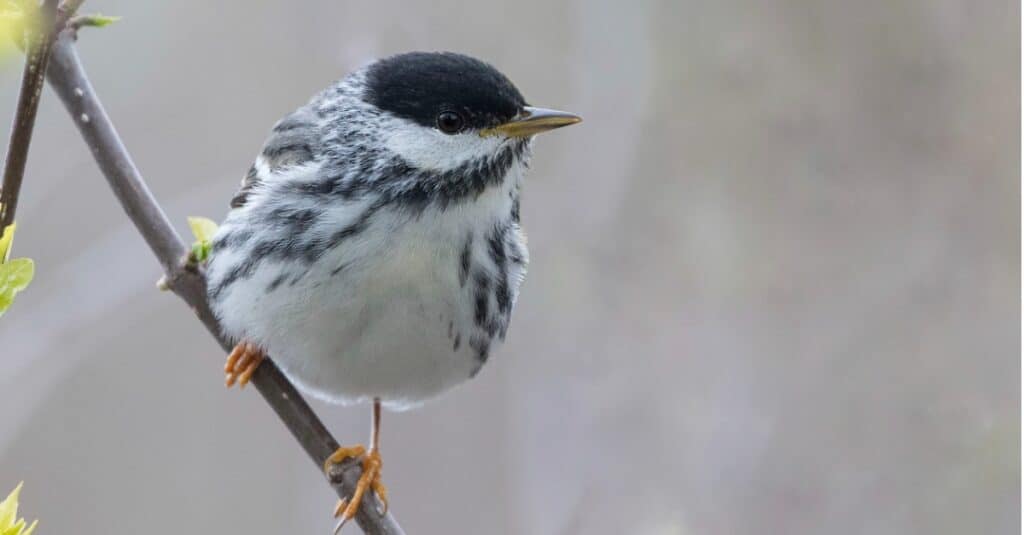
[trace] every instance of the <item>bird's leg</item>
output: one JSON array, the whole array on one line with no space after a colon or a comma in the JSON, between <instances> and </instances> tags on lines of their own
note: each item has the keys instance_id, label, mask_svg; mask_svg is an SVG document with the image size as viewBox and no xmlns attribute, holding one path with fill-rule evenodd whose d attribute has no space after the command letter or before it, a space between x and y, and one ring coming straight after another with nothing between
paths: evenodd
<instances>
[{"instance_id":1,"label":"bird's leg","mask_svg":"<svg viewBox=\"0 0 1024 535\"><path fill-rule=\"evenodd\" d=\"M349 519L354 517L367 490L372 489L381 503L382 508L381 515L387 511L387 490L380 480L382 464L379 448L379 436L381 420L381 402L379 398L374 400L371 433L370 449L367 451L363 446L341 447L332 454L326 461L324 467L325 471L329 473L332 465L339 463L348 458L362 457L362 464L363 470L351 498L344 498L340 499L335 509L335 517L341 518L335 529L336 535Z\"/></svg>"},{"instance_id":2,"label":"bird's leg","mask_svg":"<svg viewBox=\"0 0 1024 535\"><path fill-rule=\"evenodd\" d=\"M226 375L225 384L229 388L237 382L240 388L244 388L251 379L256 370L262 362L265 357L265 353L254 344L246 341L241 341L234 348L227 358L224 370Z\"/></svg>"}]
</instances>

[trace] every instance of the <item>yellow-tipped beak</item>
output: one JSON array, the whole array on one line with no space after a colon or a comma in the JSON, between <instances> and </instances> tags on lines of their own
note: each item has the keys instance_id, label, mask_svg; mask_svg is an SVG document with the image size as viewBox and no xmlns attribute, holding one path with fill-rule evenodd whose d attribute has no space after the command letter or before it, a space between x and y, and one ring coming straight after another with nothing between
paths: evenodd
<instances>
[{"instance_id":1,"label":"yellow-tipped beak","mask_svg":"<svg viewBox=\"0 0 1024 535\"><path fill-rule=\"evenodd\" d=\"M550 130L578 123L583 120L580 116L567 112L526 106L520 115L507 122L492 128L482 130L481 135L485 137L493 135L501 134L511 137L529 137Z\"/></svg>"}]
</instances>

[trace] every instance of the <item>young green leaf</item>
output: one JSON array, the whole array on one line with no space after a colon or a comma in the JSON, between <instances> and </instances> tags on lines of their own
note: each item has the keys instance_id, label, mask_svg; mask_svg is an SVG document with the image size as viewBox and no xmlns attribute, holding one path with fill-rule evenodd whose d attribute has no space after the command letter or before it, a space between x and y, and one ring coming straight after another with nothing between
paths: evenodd
<instances>
[{"instance_id":1,"label":"young green leaf","mask_svg":"<svg viewBox=\"0 0 1024 535\"><path fill-rule=\"evenodd\" d=\"M122 17L118 16L108 16L97 13L98 14L93 14L84 16L86 22L85 25L96 27L104 27L119 21Z\"/></svg>"},{"instance_id":2,"label":"young green leaf","mask_svg":"<svg viewBox=\"0 0 1024 535\"><path fill-rule=\"evenodd\" d=\"M26 288L34 276L34 264L31 259L23 258L9 259L16 225L13 223L5 228L0 236L0 317L9 308L16 294ZM0 508L0 520L4 512ZM0 535L5 535L1 530Z\"/></svg>"},{"instance_id":3,"label":"young green leaf","mask_svg":"<svg viewBox=\"0 0 1024 535\"><path fill-rule=\"evenodd\" d=\"M196 240L201 241L210 241L218 230L218 225L213 221L205 217L191 216L188 219L189 226Z\"/></svg>"},{"instance_id":4,"label":"young green leaf","mask_svg":"<svg viewBox=\"0 0 1024 535\"><path fill-rule=\"evenodd\" d=\"M192 244L191 255L197 262L203 262L208 258L211 246L211 242L218 229L218 225L213 221L203 217L189 216L188 223L196 241Z\"/></svg>"},{"instance_id":5,"label":"young green leaf","mask_svg":"<svg viewBox=\"0 0 1024 535\"><path fill-rule=\"evenodd\" d=\"M35 528L38 521L34 521L26 530L25 526L27 522L23 519L17 519L18 501L21 488L23 484L19 483L15 489L9 494L7 498L0 503L0 535L31 535Z\"/></svg>"},{"instance_id":6,"label":"young green leaf","mask_svg":"<svg viewBox=\"0 0 1024 535\"><path fill-rule=\"evenodd\" d=\"M31 259L25 258L16 258L0 264L0 317L9 308L17 293L25 289L34 277L34 263Z\"/></svg>"},{"instance_id":7,"label":"young green leaf","mask_svg":"<svg viewBox=\"0 0 1024 535\"><path fill-rule=\"evenodd\" d=\"M96 14L80 15L71 19L70 23L73 28L91 27L102 28L120 20L122 18L117 16L106 16L98 13Z\"/></svg>"},{"instance_id":8,"label":"young green leaf","mask_svg":"<svg viewBox=\"0 0 1024 535\"><path fill-rule=\"evenodd\" d=\"M18 499L23 483L19 483L3 502L0 502L0 530L5 530L14 524L17 513L18 503Z\"/></svg>"}]
</instances>

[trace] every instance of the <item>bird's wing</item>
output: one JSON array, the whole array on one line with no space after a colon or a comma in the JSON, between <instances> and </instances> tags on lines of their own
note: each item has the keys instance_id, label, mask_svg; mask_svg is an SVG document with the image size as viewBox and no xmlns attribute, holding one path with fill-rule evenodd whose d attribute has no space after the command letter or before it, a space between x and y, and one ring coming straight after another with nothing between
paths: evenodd
<instances>
[{"instance_id":1,"label":"bird's wing","mask_svg":"<svg viewBox=\"0 0 1024 535\"><path fill-rule=\"evenodd\" d=\"M250 194L263 182L272 179L274 175L287 168L308 163L316 157L319 140L319 117L313 108L307 105L286 116L277 123L263 146L261 152L241 182L241 187L230 202L232 208L239 208L245 205Z\"/></svg>"}]
</instances>

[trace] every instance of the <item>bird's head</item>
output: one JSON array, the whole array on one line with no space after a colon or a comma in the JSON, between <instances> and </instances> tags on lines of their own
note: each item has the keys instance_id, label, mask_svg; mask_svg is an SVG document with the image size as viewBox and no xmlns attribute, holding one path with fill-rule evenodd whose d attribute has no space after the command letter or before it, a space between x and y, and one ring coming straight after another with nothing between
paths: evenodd
<instances>
[{"instance_id":1,"label":"bird's head","mask_svg":"<svg viewBox=\"0 0 1024 535\"><path fill-rule=\"evenodd\" d=\"M570 113L528 106L522 95L509 79L487 63L461 54L413 52L385 58L369 66L363 73L362 100L380 112L377 116L379 142L410 165L420 170L445 173L478 162L482 164L508 151L521 156L533 135L579 122L582 118Z\"/></svg>"}]
</instances>

